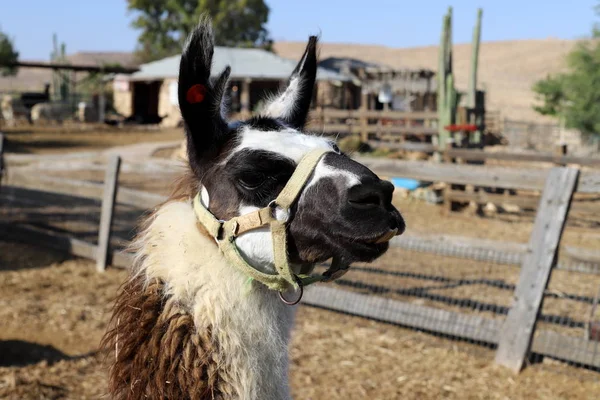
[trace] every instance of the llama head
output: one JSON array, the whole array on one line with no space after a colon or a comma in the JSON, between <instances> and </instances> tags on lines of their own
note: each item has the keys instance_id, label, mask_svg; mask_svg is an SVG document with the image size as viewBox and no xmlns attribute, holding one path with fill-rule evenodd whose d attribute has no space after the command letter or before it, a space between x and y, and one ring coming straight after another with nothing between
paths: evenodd
<instances>
[{"instance_id":1,"label":"llama head","mask_svg":"<svg viewBox=\"0 0 600 400\"><path fill-rule=\"evenodd\" d=\"M179 102L186 133L188 158L204 203L217 218L225 220L265 207L280 193L303 156L315 148L332 150L322 157L291 211L288 233L288 252L291 263L303 264L320 262L333 257L348 265L357 261L371 261L384 253L388 247L388 242L377 243L378 239L395 229L402 233L405 227L404 221L397 209L391 205L393 185L378 178L372 171L341 153L333 141L303 132L308 115L317 73L317 37L310 37L303 55L290 77L284 90L276 97L269 99L261 115L243 121L227 122L224 100L231 68L226 68L214 78L210 77L214 45L210 20L204 19L190 36L182 53L179 76ZM272 239L267 227L243 233L236 241L239 249L248 262L256 267L267 267L273 263Z\"/></svg>"}]
</instances>

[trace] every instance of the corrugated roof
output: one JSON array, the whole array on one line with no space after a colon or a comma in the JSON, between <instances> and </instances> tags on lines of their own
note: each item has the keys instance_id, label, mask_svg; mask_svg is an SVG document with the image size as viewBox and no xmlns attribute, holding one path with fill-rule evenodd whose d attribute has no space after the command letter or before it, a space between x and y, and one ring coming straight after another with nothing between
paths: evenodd
<instances>
[{"instance_id":1,"label":"corrugated roof","mask_svg":"<svg viewBox=\"0 0 600 400\"><path fill-rule=\"evenodd\" d=\"M216 74L223 70L227 65L231 65L231 79L239 79L246 78L284 80L288 78L296 65L297 61L286 59L275 54L261 49L241 48L233 48L216 46L214 51L212 71ZM180 55L140 65L140 71L131 75L130 80L148 80L153 79L176 78L179 71ZM317 74L317 80L323 80L350 81L352 78L337 72L319 67Z\"/></svg>"}]
</instances>

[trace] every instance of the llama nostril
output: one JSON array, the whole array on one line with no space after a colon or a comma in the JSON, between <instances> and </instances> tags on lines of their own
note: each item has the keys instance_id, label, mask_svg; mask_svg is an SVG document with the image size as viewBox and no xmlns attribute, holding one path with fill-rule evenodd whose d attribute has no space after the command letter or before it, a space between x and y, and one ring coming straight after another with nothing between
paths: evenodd
<instances>
[{"instance_id":1,"label":"llama nostril","mask_svg":"<svg viewBox=\"0 0 600 400\"><path fill-rule=\"evenodd\" d=\"M374 206L372 207L377 207L381 205L381 200L379 196L375 194L366 194L366 195L349 199L349 202L353 205L364 206L369 207Z\"/></svg>"},{"instance_id":2,"label":"llama nostril","mask_svg":"<svg viewBox=\"0 0 600 400\"><path fill-rule=\"evenodd\" d=\"M374 184L362 184L351 188L348 195L348 201L351 206L358 208L366 208L385 207L387 203L388 199L387 191L384 184L376 183Z\"/></svg>"}]
</instances>

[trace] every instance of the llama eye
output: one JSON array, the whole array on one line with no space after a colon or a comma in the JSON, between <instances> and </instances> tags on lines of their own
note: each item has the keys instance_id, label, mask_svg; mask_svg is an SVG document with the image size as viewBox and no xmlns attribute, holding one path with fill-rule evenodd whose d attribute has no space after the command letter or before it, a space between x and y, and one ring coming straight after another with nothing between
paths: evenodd
<instances>
[{"instance_id":1,"label":"llama eye","mask_svg":"<svg viewBox=\"0 0 600 400\"><path fill-rule=\"evenodd\" d=\"M266 178L263 174L251 173L247 173L249 174L245 174L238 179L239 184L245 189L252 190L256 189L261 186L265 182Z\"/></svg>"}]
</instances>

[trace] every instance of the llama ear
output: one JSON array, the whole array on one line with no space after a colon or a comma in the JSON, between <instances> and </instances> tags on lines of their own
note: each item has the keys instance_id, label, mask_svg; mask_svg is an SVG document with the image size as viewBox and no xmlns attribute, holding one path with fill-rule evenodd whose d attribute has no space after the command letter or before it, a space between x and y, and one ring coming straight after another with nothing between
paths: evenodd
<instances>
[{"instance_id":1,"label":"llama ear","mask_svg":"<svg viewBox=\"0 0 600 400\"><path fill-rule=\"evenodd\" d=\"M316 36L310 36L307 46L301 59L292 73L287 83L285 90L265 107L265 112L266 116L280 119L296 129L302 129L306 122L309 111L316 79L317 69L317 42L318 40Z\"/></svg>"},{"instance_id":2,"label":"llama ear","mask_svg":"<svg viewBox=\"0 0 600 400\"><path fill-rule=\"evenodd\" d=\"M207 17L203 17L197 27L189 36L183 50L180 63L178 90L179 105L185 128L187 139L188 159L193 169L197 172L198 164L218 155L220 149L228 139L230 132L225 116L225 112L223 103L225 90L227 86L230 73L230 66L226 67L216 79L210 79L214 45L211 20Z\"/></svg>"}]
</instances>

